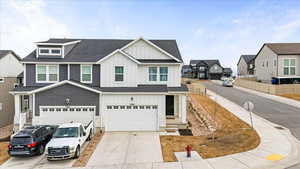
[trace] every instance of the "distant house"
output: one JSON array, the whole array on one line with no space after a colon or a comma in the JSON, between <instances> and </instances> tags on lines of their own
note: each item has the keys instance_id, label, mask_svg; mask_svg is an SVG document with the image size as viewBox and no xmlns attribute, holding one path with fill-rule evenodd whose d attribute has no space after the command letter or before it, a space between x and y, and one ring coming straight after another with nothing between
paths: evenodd
<instances>
[{"instance_id":1,"label":"distant house","mask_svg":"<svg viewBox=\"0 0 300 169\"><path fill-rule=\"evenodd\" d=\"M192 76L193 78L204 79L221 79L221 78L223 75L223 68L220 63L219 60L191 60L190 63L190 65L192 69Z\"/></svg>"},{"instance_id":2,"label":"distant house","mask_svg":"<svg viewBox=\"0 0 300 169\"><path fill-rule=\"evenodd\" d=\"M223 71L223 76L230 77L231 77L233 72L231 68L224 68Z\"/></svg>"},{"instance_id":3,"label":"distant house","mask_svg":"<svg viewBox=\"0 0 300 169\"><path fill-rule=\"evenodd\" d=\"M255 61L255 75L258 80L264 82L270 83L273 78L273 83L287 84L290 83L300 83L300 43L265 43L261 48L256 56Z\"/></svg>"},{"instance_id":4,"label":"distant house","mask_svg":"<svg viewBox=\"0 0 300 169\"><path fill-rule=\"evenodd\" d=\"M256 55L241 55L239 60L237 64L237 75L240 76L254 75L255 64L255 60L254 60Z\"/></svg>"},{"instance_id":5,"label":"distant house","mask_svg":"<svg viewBox=\"0 0 300 169\"><path fill-rule=\"evenodd\" d=\"M183 65L181 71L181 72L182 77L191 77L192 73L192 70L190 65Z\"/></svg>"},{"instance_id":6,"label":"distant house","mask_svg":"<svg viewBox=\"0 0 300 169\"><path fill-rule=\"evenodd\" d=\"M17 77L23 70L23 66L19 61L21 60L19 56L15 54L12 50L0 50L0 128L5 126L8 125L13 124L15 110L14 109L14 97L8 92L11 90L18 84Z\"/></svg>"}]
</instances>

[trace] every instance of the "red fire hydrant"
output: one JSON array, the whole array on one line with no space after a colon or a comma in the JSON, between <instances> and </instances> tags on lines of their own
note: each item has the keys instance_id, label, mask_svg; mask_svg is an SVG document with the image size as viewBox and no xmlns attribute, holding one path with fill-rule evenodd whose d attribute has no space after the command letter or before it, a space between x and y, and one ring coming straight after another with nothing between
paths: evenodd
<instances>
[{"instance_id":1,"label":"red fire hydrant","mask_svg":"<svg viewBox=\"0 0 300 169\"><path fill-rule=\"evenodd\" d=\"M192 146L191 145L187 145L189 146L185 146L187 147L185 148L187 152L187 157L191 157Z\"/></svg>"}]
</instances>

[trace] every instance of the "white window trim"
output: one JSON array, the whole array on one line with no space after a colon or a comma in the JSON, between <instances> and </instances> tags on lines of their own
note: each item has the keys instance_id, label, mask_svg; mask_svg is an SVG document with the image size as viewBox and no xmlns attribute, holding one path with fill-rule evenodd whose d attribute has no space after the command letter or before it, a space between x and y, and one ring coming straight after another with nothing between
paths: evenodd
<instances>
[{"instance_id":1,"label":"white window trim","mask_svg":"<svg viewBox=\"0 0 300 169\"><path fill-rule=\"evenodd\" d=\"M284 58L283 61L283 75L285 76L296 76L297 72L297 59L295 58ZM284 63L285 60L289 60L289 66L285 66ZM295 60L295 66L291 66L291 64L290 66L291 60ZM295 68L295 74L292 75L291 72L291 68ZM288 74L286 75L284 73L284 69L287 68L288 68Z\"/></svg>"},{"instance_id":2,"label":"white window trim","mask_svg":"<svg viewBox=\"0 0 300 169\"><path fill-rule=\"evenodd\" d=\"M119 73L113 72L115 73L114 76L114 82L119 83L126 81L125 80L125 74L124 76L125 72L125 67L123 66L114 66L114 72L116 69L116 67L123 67L123 73ZM117 75L122 75L123 76L123 80L121 81L116 81L115 75L116 76Z\"/></svg>"},{"instance_id":3,"label":"white window trim","mask_svg":"<svg viewBox=\"0 0 300 169\"><path fill-rule=\"evenodd\" d=\"M3 79L1 80L0 81L0 83L4 83L5 81L5 79L0 77L0 79Z\"/></svg>"},{"instance_id":4,"label":"white window trim","mask_svg":"<svg viewBox=\"0 0 300 169\"><path fill-rule=\"evenodd\" d=\"M165 83L169 81L169 67L167 66L149 66L148 69L148 82L153 83L158 82ZM161 81L160 78L160 74L161 76L160 71L160 67L166 67L168 69L168 73L166 74L161 74L163 75L167 75L167 80L165 81ZM157 71L156 76L156 78L157 76L156 81L150 81L150 80L149 76L152 75L154 75L154 73L150 74L149 68L151 67L156 67Z\"/></svg>"},{"instance_id":5,"label":"white window trim","mask_svg":"<svg viewBox=\"0 0 300 169\"><path fill-rule=\"evenodd\" d=\"M42 65L36 64L35 67L36 79L36 83L54 83L59 82L59 65L54 64L52 65ZM38 74L37 67L40 66L46 66L46 81L39 81L38 78ZM49 66L56 66L57 68L57 80L55 81L49 81Z\"/></svg>"},{"instance_id":6,"label":"white window trim","mask_svg":"<svg viewBox=\"0 0 300 169\"><path fill-rule=\"evenodd\" d=\"M51 55L58 56L62 56L62 48L48 48L42 47L40 48L40 46L38 49L39 53L38 51L39 55ZM58 50L61 52L59 54L55 53L52 53L52 50ZM49 53L41 53L41 50L49 50Z\"/></svg>"},{"instance_id":7,"label":"white window trim","mask_svg":"<svg viewBox=\"0 0 300 169\"><path fill-rule=\"evenodd\" d=\"M92 83L93 81L93 65L89 64L81 64L80 67L80 82L83 83ZM83 81L82 78L82 66L90 66L91 72L91 80L89 81Z\"/></svg>"}]
</instances>

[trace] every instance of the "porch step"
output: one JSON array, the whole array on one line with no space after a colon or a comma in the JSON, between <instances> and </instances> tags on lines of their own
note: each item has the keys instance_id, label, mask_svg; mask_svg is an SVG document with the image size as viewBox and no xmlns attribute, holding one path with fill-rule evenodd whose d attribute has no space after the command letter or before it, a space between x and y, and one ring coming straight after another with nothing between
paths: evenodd
<instances>
[{"instance_id":1,"label":"porch step","mask_svg":"<svg viewBox=\"0 0 300 169\"><path fill-rule=\"evenodd\" d=\"M174 132L178 131L178 128L168 128L168 127L164 130L167 132Z\"/></svg>"}]
</instances>

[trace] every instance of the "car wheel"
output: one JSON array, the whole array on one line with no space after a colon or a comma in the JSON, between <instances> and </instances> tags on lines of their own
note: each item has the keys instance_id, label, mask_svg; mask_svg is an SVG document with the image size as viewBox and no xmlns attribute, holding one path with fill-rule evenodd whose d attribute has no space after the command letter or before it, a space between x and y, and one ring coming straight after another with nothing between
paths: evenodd
<instances>
[{"instance_id":1,"label":"car wheel","mask_svg":"<svg viewBox=\"0 0 300 169\"><path fill-rule=\"evenodd\" d=\"M79 145L76 149L74 157L75 159L79 158L80 154L80 148Z\"/></svg>"},{"instance_id":2,"label":"car wheel","mask_svg":"<svg viewBox=\"0 0 300 169\"><path fill-rule=\"evenodd\" d=\"M45 149L43 145L41 145L39 149L39 155L42 155L44 153Z\"/></svg>"}]
</instances>

